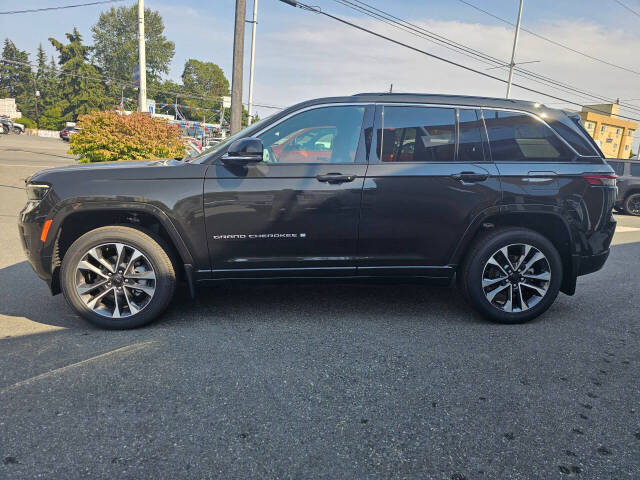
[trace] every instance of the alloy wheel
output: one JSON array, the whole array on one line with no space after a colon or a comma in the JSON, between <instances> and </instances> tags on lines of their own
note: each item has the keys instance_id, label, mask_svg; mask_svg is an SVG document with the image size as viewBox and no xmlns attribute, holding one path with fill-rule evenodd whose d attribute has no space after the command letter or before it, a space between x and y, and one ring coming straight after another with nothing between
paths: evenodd
<instances>
[{"instance_id":1,"label":"alloy wheel","mask_svg":"<svg viewBox=\"0 0 640 480\"><path fill-rule=\"evenodd\" d=\"M627 203L627 207L628 211L631 215L640 216L640 195L634 194L636 195L632 195L629 199Z\"/></svg>"},{"instance_id":2,"label":"alloy wheel","mask_svg":"<svg viewBox=\"0 0 640 480\"><path fill-rule=\"evenodd\" d=\"M551 279L551 270L549 262L545 255L538 249L528 244L510 244L496 251L485 264L482 277L482 288L486 298L492 306L509 313L523 312L532 308L540 302L546 294L549 288Z\"/></svg>"},{"instance_id":3,"label":"alloy wheel","mask_svg":"<svg viewBox=\"0 0 640 480\"><path fill-rule=\"evenodd\" d=\"M86 306L99 315L112 318L122 318L137 314L149 304L155 292L156 284L156 276L153 266L147 257L133 246L122 243L108 243L99 245L88 250L77 265L75 275L76 291Z\"/></svg>"}]
</instances>

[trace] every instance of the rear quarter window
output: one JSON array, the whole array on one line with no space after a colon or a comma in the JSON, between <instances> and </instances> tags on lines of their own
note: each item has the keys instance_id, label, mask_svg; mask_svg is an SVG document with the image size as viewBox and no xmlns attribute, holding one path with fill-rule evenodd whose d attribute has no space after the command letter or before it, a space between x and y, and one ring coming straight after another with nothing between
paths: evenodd
<instances>
[{"instance_id":1,"label":"rear quarter window","mask_svg":"<svg viewBox=\"0 0 640 480\"><path fill-rule=\"evenodd\" d=\"M640 163L632 163L630 166L630 172L631 176L638 177L640 177Z\"/></svg>"},{"instance_id":2,"label":"rear quarter window","mask_svg":"<svg viewBox=\"0 0 640 480\"><path fill-rule=\"evenodd\" d=\"M559 137L545 124L536 118L524 113L482 109L487 130L492 158L494 162L541 161L561 162L572 161L575 155Z\"/></svg>"}]
</instances>

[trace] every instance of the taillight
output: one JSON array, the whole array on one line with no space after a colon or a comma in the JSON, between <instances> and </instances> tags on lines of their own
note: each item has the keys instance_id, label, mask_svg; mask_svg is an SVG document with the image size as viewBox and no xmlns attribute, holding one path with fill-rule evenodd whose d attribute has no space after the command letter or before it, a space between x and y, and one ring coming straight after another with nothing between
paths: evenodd
<instances>
[{"instance_id":1,"label":"taillight","mask_svg":"<svg viewBox=\"0 0 640 480\"><path fill-rule=\"evenodd\" d=\"M593 185L602 186L615 187L616 185L617 175L613 174L614 175L608 174L584 174L583 177L589 184Z\"/></svg>"}]
</instances>

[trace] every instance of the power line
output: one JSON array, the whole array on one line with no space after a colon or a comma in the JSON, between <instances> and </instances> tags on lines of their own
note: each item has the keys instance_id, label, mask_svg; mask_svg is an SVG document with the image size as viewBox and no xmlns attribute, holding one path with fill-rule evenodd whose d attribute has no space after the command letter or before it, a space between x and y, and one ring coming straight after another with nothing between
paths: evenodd
<instances>
[{"instance_id":1,"label":"power line","mask_svg":"<svg viewBox=\"0 0 640 480\"><path fill-rule=\"evenodd\" d=\"M615 2L621 6L635 15L639 17L640 17L640 13L639 13L628 6L621 1L619 0L614 0Z\"/></svg>"},{"instance_id":2,"label":"power line","mask_svg":"<svg viewBox=\"0 0 640 480\"><path fill-rule=\"evenodd\" d=\"M6 15L28 13L42 12L43 11L60 10L88 6L103 4L114 3L123 1L125 0L101 0L103 1L98 1L86 3L69 5L64 6L48 7L39 8L35 9L19 10L8 11L0 12L0 15Z\"/></svg>"},{"instance_id":3,"label":"power line","mask_svg":"<svg viewBox=\"0 0 640 480\"><path fill-rule=\"evenodd\" d=\"M319 7L311 6L292 0L280 0L290 5L299 7L305 10L331 18L339 22L401 46L435 59L477 74L503 83L508 83L504 79L494 76L473 68L443 57L426 51L384 35L362 26L323 11ZM559 97L519 84L513 83L512 85L527 91L565 102L565 103L581 107L585 105ZM640 122L640 119L621 115L616 116ZM592 109L590 110L594 112L608 113L608 112Z\"/></svg>"},{"instance_id":4,"label":"power line","mask_svg":"<svg viewBox=\"0 0 640 480\"><path fill-rule=\"evenodd\" d=\"M522 27L520 28L522 30L534 36L564 49L591 59L592 60L605 64L609 66L623 70L636 75L640 75L640 71L635 70L619 65L610 62L575 49L549 38ZM465 0L457 0L460 2L495 19L510 25L514 27L513 23L473 4Z\"/></svg>"},{"instance_id":5,"label":"power line","mask_svg":"<svg viewBox=\"0 0 640 480\"><path fill-rule=\"evenodd\" d=\"M502 60L436 33L418 25L407 21L359 0L333 0L338 3L412 35L434 43L438 45L488 65L496 65L491 68L503 68L509 66ZM516 67L516 75L545 86L591 101L596 100L614 104L615 100L595 93L584 90L522 68ZM640 107L629 104L620 104L625 109L640 113Z\"/></svg>"},{"instance_id":6,"label":"power line","mask_svg":"<svg viewBox=\"0 0 640 480\"><path fill-rule=\"evenodd\" d=\"M53 72L57 75L65 75L83 79L103 82L126 88L133 88L131 82L120 80L102 75L94 76L74 74L70 72L66 72L62 70L54 69L47 64L42 68ZM188 93L163 90L152 86L147 89L158 93L181 97L207 101L222 102L221 96L206 96ZM3 62L18 65L28 66L34 68L38 68L38 66L30 62L25 62L8 59L0 57L0 62ZM283 110L285 107L254 102L253 105L263 108Z\"/></svg>"}]
</instances>

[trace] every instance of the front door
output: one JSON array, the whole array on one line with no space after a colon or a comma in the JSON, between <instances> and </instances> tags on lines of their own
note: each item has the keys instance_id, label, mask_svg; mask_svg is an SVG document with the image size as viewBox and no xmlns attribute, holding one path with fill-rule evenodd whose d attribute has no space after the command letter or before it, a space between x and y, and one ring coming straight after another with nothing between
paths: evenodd
<instances>
[{"instance_id":1,"label":"front door","mask_svg":"<svg viewBox=\"0 0 640 480\"><path fill-rule=\"evenodd\" d=\"M264 161L244 167L229 165L220 159L207 170L204 187L204 211L213 278L237 277L347 275L354 273L359 213L366 163L365 143L362 129L366 111L372 123L373 106L359 105L316 106L291 115L257 133L264 146Z\"/></svg>"},{"instance_id":2,"label":"front door","mask_svg":"<svg viewBox=\"0 0 640 480\"><path fill-rule=\"evenodd\" d=\"M473 219L482 211L491 207L498 207L501 196L500 182L496 168L488 159L486 135L479 110L473 109L415 106L386 105L377 107L374 143L364 187L359 236L359 273L365 275L388 274L396 270L401 274L441 277L448 277L453 272L447 266L458 243Z\"/></svg>"}]
</instances>

